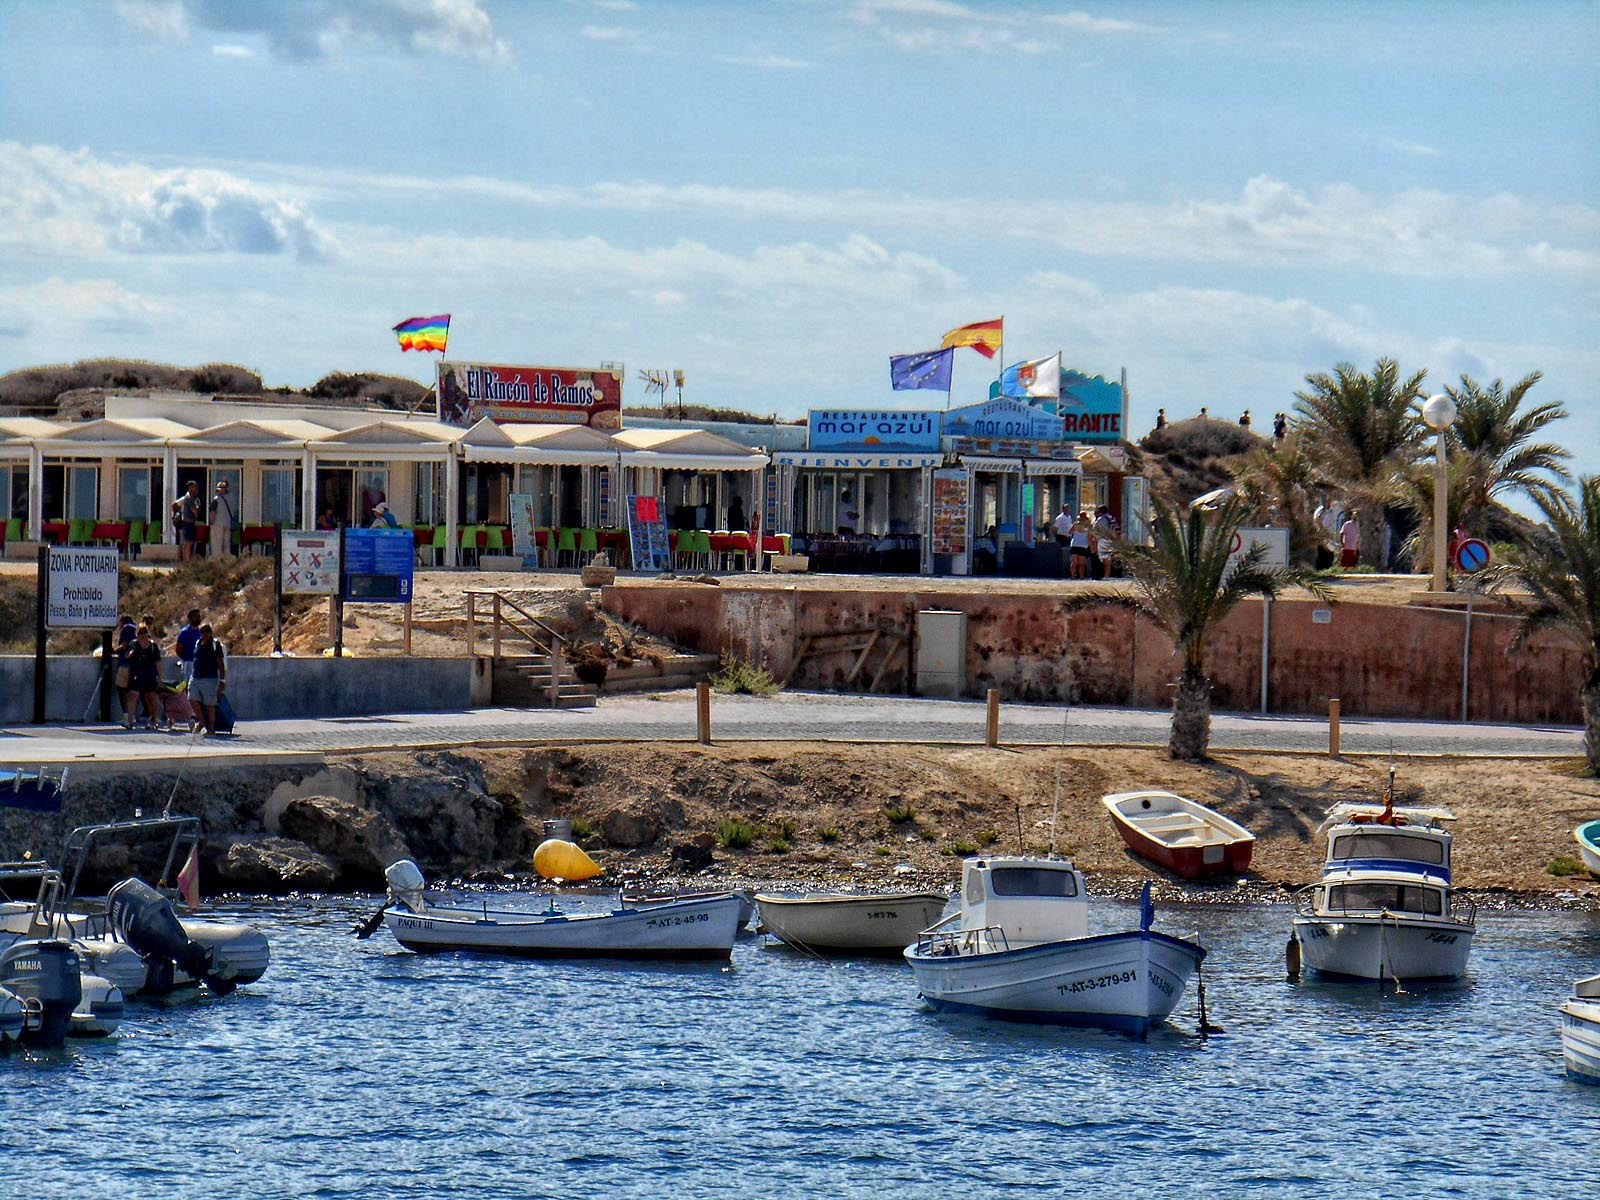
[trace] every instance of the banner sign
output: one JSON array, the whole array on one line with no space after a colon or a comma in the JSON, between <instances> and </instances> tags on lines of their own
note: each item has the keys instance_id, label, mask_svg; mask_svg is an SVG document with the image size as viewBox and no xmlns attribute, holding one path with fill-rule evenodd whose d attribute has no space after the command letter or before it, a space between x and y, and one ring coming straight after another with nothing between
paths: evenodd
<instances>
[{"instance_id":1,"label":"banner sign","mask_svg":"<svg viewBox=\"0 0 1600 1200\"><path fill-rule=\"evenodd\" d=\"M1062 419L1040 407L1007 399L996 399L985 403L952 410L944 414L944 437L991 438L1055 441L1063 440Z\"/></svg>"},{"instance_id":2,"label":"banner sign","mask_svg":"<svg viewBox=\"0 0 1600 1200\"><path fill-rule=\"evenodd\" d=\"M1119 442L1122 438L1123 396L1121 384L1108 381L1102 376L1089 377L1080 372L1063 369L1061 376L1059 414L1063 418L1065 437L1081 442Z\"/></svg>"},{"instance_id":3,"label":"banner sign","mask_svg":"<svg viewBox=\"0 0 1600 1200\"><path fill-rule=\"evenodd\" d=\"M608 430L621 429L622 370L438 362L438 393L439 421L465 427L486 416L498 422L515 423L555 422L581 424Z\"/></svg>"},{"instance_id":4,"label":"banner sign","mask_svg":"<svg viewBox=\"0 0 1600 1200\"><path fill-rule=\"evenodd\" d=\"M376 529L347 529L344 534L343 597L347 602L407 603L411 600L415 557L415 541L411 530L380 528Z\"/></svg>"},{"instance_id":5,"label":"banner sign","mask_svg":"<svg viewBox=\"0 0 1600 1200\"><path fill-rule=\"evenodd\" d=\"M530 554L537 560L538 550L536 534L537 527L533 495L525 493L510 493L509 506L513 553L526 559Z\"/></svg>"},{"instance_id":6,"label":"banner sign","mask_svg":"<svg viewBox=\"0 0 1600 1200\"><path fill-rule=\"evenodd\" d=\"M867 470L910 469L942 465L944 457L941 453L928 454L908 453L865 454L785 452L775 455L775 462L792 467L825 468L843 470Z\"/></svg>"},{"instance_id":7,"label":"banner sign","mask_svg":"<svg viewBox=\"0 0 1600 1200\"><path fill-rule=\"evenodd\" d=\"M933 514L932 553L937 554L962 555L966 553L967 542L970 474L962 469L943 469L933 472Z\"/></svg>"},{"instance_id":8,"label":"banner sign","mask_svg":"<svg viewBox=\"0 0 1600 1200\"><path fill-rule=\"evenodd\" d=\"M282 594L321 595L336 595L340 591L339 536L337 531L305 531L283 530L282 535Z\"/></svg>"},{"instance_id":9,"label":"banner sign","mask_svg":"<svg viewBox=\"0 0 1600 1200\"><path fill-rule=\"evenodd\" d=\"M81 548L51 547L48 552L48 585L45 624L50 629L79 628L109 629L116 626L118 616L120 551L116 548Z\"/></svg>"},{"instance_id":10,"label":"banner sign","mask_svg":"<svg viewBox=\"0 0 1600 1200\"><path fill-rule=\"evenodd\" d=\"M812 410L808 415L808 449L879 447L918 450L937 450L939 446L941 413L934 411L828 411Z\"/></svg>"},{"instance_id":11,"label":"banner sign","mask_svg":"<svg viewBox=\"0 0 1600 1200\"><path fill-rule=\"evenodd\" d=\"M633 565L634 570L667 570L671 568L672 554L667 526L665 498L655 496L636 496L630 493L627 497L627 510Z\"/></svg>"},{"instance_id":12,"label":"banner sign","mask_svg":"<svg viewBox=\"0 0 1600 1200\"><path fill-rule=\"evenodd\" d=\"M1261 566L1265 568L1286 567L1289 562L1290 532L1287 528L1263 527L1259 528L1241 528L1235 534L1229 553L1225 575L1231 575L1241 557L1257 545L1261 545L1264 551Z\"/></svg>"}]
</instances>

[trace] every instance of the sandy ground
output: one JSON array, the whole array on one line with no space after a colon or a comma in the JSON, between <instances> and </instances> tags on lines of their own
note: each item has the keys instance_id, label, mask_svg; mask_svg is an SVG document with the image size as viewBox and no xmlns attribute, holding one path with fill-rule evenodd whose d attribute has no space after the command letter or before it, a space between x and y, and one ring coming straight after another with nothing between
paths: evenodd
<instances>
[{"instance_id":1,"label":"sandy ground","mask_svg":"<svg viewBox=\"0 0 1600 1200\"><path fill-rule=\"evenodd\" d=\"M1087 871L1103 891L1126 891L1149 876L1203 896L1281 894L1318 878L1326 840L1315 832L1327 808L1338 801L1380 799L1388 764L1292 755L1228 755L1202 765L1173 762L1158 750L1050 750L741 743L737 746L628 745L469 752L486 763L493 791L519 797L529 817L573 817L584 844L611 872L682 881L670 858L671 847L739 821L759 831L748 849L715 848L716 860L700 879L862 885L955 883L961 855L985 848L1013 854L1020 843L1033 852L1053 845ZM1486 897L1600 908L1600 879L1549 872L1578 854L1571 832L1583 820L1600 816L1600 782L1578 775L1576 760L1403 759L1396 763L1398 802L1447 806L1457 815L1454 865L1458 885ZM1105 792L1162 787L1210 804L1248 827L1259 839L1247 884L1182 885L1125 849L1099 799ZM639 835L623 818L636 818L653 838L636 850L619 846L607 833Z\"/></svg>"}]
</instances>

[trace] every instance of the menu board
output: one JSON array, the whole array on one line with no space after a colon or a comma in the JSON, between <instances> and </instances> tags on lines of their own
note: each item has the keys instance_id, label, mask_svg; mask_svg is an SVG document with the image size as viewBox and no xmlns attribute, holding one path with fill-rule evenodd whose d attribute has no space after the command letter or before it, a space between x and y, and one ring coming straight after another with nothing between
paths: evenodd
<instances>
[{"instance_id":1,"label":"menu board","mask_svg":"<svg viewBox=\"0 0 1600 1200\"><path fill-rule=\"evenodd\" d=\"M630 493L627 497L627 513L634 570L668 570L671 565L671 548L667 526L664 497L652 496L636 496Z\"/></svg>"},{"instance_id":2,"label":"menu board","mask_svg":"<svg viewBox=\"0 0 1600 1200\"><path fill-rule=\"evenodd\" d=\"M415 538L410 529L379 528L375 529L347 529L344 534L343 597L348 602L410 603L415 559Z\"/></svg>"},{"instance_id":3,"label":"menu board","mask_svg":"<svg viewBox=\"0 0 1600 1200\"><path fill-rule=\"evenodd\" d=\"M964 469L940 469L933 472L933 520L932 549L935 554L961 555L967 553L968 541L970 474Z\"/></svg>"}]
</instances>

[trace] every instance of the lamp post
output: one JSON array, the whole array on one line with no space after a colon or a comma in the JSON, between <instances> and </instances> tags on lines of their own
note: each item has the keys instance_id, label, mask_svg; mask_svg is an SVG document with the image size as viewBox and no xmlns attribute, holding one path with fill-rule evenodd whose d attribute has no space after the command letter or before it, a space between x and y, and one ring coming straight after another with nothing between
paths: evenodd
<instances>
[{"instance_id":1,"label":"lamp post","mask_svg":"<svg viewBox=\"0 0 1600 1200\"><path fill-rule=\"evenodd\" d=\"M1428 427L1436 431L1433 554L1431 590L1436 593L1446 591L1446 573L1448 506L1448 489L1446 432L1457 416L1456 406L1448 395L1438 394L1428 399L1422 407L1423 420Z\"/></svg>"}]
</instances>

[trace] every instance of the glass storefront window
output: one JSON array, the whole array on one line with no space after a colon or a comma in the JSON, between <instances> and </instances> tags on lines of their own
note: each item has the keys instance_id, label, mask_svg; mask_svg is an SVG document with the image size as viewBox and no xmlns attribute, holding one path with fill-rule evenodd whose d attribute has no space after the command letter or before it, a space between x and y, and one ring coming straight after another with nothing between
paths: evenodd
<instances>
[{"instance_id":1,"label":"glass storefront window","mask_svg":"<svg viewBox=\"0 0 1600 1200\"><path fill-rule=\"evenodd\" d=\"M263 468L261 472L262 504L261 520L267 524L291 526L296 522L297 503L295 478L296 472L291 468Z\"/></svg>"},{"instance_id":2,"label":"glass storefront window","mask_svg":"<svg viewBox=\"0 0 1600 1200\"><path fill-rule=\"evenodd\" d=\"M119 491L117 519L123 521L146 520L150 515L150 473L148 468L123 468L119 474Z\"/></svg>"},{"instance_id":3,"label":"glass storefront window","mask_svg":"<svg viewBox=\"0 0 1600 1200\"><path fill-rule=\"evenodd\" d=\"M98 518L98 498L99 468L90 466L75 466L68 469L68 500L67 515L69 519L93 520Z\"/></svg>"},{"instance_id":4,"label":"glass storefront window","mask_svg":"<svg viewBox=\"0 0 1600 1200\"><path fill-rule=\"evenodd\" d=\"M389 474L388 469L357 468L355 472L355 496L358 506L354 515L357 525L363 528L371 525L373 507L380 502L386 502Z\"/></svg>"}]
</instances>

